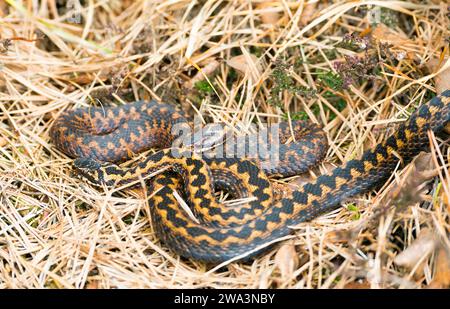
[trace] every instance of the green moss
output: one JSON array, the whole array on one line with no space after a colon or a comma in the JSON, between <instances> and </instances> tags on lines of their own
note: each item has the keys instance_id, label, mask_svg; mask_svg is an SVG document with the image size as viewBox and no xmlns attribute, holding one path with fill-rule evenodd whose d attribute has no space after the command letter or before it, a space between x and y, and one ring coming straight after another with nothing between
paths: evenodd
<instances>
[{"instance_id":1,"label":"green moss","mask_svg":"<svg viewBox=\"0 0 450 309\"><path fill-rule=\"evenodd\" d=\"M304 111L297 111L299 112L291 113L290 115L290 119L295 121L296 120L305 120L309 119L308 114ZM287 113L284 113L282 116L282 117L284 120L288 120L289 118Z\"/></svg>"},{"instance_id":2,"label":"green moss","mask_svg":"<svg viewBox=\"0 0 450 309\"><path fill-rule=\"evenodd\" d=\"M79 200L75 201L75 208L79 209L80 210L86 211L92 208L91 206L83 201Z\"/></svg>"},{"instance_id":3,"label":"green moss","mask_svg":"<svg viewBox=\"0 0 450 309\"><path fill-rule=\"evenodd\" d=\"M255 46L251 46L250 49L250 53L254 55L259 58L263 55L264 51L264 49L260 47Z\"/></svg>"},{"instance_id":4,"label":"green moss","mask_svg":"<svg viewBox=\"0 0 450 309\"><path fill-rule=\"evenodd\" d=\"M347 205L347 209L351 212L353 213L352 218L352 220L356 220L360 219L360 213L359 209L356 205L352 204L348 204L350 205Z\"/></svg>"},{"instance_id":5,"label":"green moss","mask_svg":"<svg viewBox=\"0 0 450 309\"><path fill-rule=\"evenodd\" d=\"M336 91L339 91L343 89L344 82L340 75L332 72L333 71L328 71L326 72L319 72L318 77L318 81L325 86L330 88Z\"/></svg>"},{"instance_id":6,"label":"green moss","mask_svg":"<svg viewBox=\"0 0 450 309\"><path fill-rule=\"evenodd\" d=\"M200 93L205 94L209 94L213 93L213 88L211 84L206 80L201 81L197 82L194 85L195 89L197 89Z\"/></svg>"},{"instance_id":7,"label":"green moss","mask_svg":"<svg viewBox=\"0 0 450 309\"><path fill-rule=\"evenodd\" d=\"M132 224L134 220L134 216L130 214L125 216L122 219L123 222L128 225Z\"/></svg>"},{"instance_id":8,"label":"green moss","mask_svg":"<svg viewBox=\"0 0 450 309\"><path fill-rule=\"evenodd\" d=\"M321 51L323 52L318 52L313 55L309 56L306 60L301 57L297 56L295 57L296 59L293 65L294 68L299 68L304 64L312 64L312 65L325 62L326 61L332 61L338 58L338 52L336 48L333 48L329 49L325 49Z\"/></svg>"},{"instance_id":9,"label":"green moss","mask_svg":"<svg viewBox=\"0 0 450 309\"><path fill-rule=\"evenodd\" d=\"M339 98L339 99L336 104L335 106L339 112L340 111L341 111L345 109L347 105L347 103L343 98Z\"/></svg>"},{"instance_id":10,"label":"green moss","mask_svg":"<svg viewBox=\"0 0 450 309\"><path fill-rule=\"evenodd\" d=\"M302 96L309 97L315 94L315 90L302 86L296 85L295 80L290 76L289 72L289 68L285 63L277 62L271 76L273 81L273 85L271 89L271 93L269 101L269 104L283 108L283 105L279 97L279 94L286 91L292 94L296 94Z\"/></svg>"}]
</instances>

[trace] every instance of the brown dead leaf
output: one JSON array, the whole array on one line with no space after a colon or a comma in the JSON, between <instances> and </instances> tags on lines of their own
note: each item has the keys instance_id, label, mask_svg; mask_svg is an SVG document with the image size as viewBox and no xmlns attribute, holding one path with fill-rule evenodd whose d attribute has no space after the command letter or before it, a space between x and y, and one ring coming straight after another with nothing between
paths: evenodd
<instances>
[{"instance_id":1,"label":"brown dead leaf","mask_svg":"<svg viewBox=\"0 0 450 309\"><path fill-rule=\"evenodd\" d=\"M220 65L220 62L216 59L210 59L209 61L205 63L201 69L189 80L184 83L183 87L187 89L192 89L196 83L205 80L206 77L210 77L216 70Z\"/></svg>"},{"instance_id":2,"label":"brown dead leaf","mask_svg":"<svg viewBox=\"0 0 450 309\"><path fill-rule=\"evenodd\" d=\"M430 288L450 288L450 257L448 253L447 253L445 249L441 248L438 252L436 260L436 265L435 276L433 280L430 285Z\"/></svg>"},{"instance_id":3,"label":"brown dead leaf","mask_svg":"<svg viewBox=\"0 0 450 309\"><path fill-rule=\"evenodd\" d=\"M242 55L236 56L232 58L225 62L229 65L229 66L244 74L249 74L255 81L262 73L262 68L258 61L258 59L255 55L249 54L250 55L246 55Z\"/></svg>"},{"instance_id":4,"label":"brown dead leaf","mask_svg":"<svg viewBox=\"0 0 450 309\"><path fill-rule=\"evenodd\" d=\"M382 23L381 23L377 25L377 26L372 32L372 37L378 41L385 43L391 44L397 47L401 47L405 45L406 44L413 44L414 46L414 42L408 39L405 34L397 32L396 32Z\"/></svg>"},{"instance_id":5,"label":"brown dead leaf","mask_svg":"<svg viewBox=\"0 0 450 309\"><path fill-rule=\"evenodd\" d=\"M3 1L1 1L0 4L0 16L2 16L2 17L7 15L9 10L9 7L7 3Z\"/></svg>"},{"instance_id":6,"label":"brown dead leaf","mask_svg":"<svg viewBox=\"0 0 450 309\"><path fill-rule=\"evenodd\" d=\"M282 280L285 281L292 279L293 273L298 267L299 260L298 255L295 249L295 246L291 243L286 243L288 244L283 244L277 252L275 258L275 264L280 271Z\"/></svg>"},{"instance_id":7,"label":"brown dead leaf","mask_svg":"<svg viewBox=\"0 0 450 309\"><path fill-rule=\"evenodd\" d=\"M424 256L427 256L432 253L438 243L435 235L429 228L424 228L420 233L416 239L411 243L409 247L400 253L395 257L394 262L396 265L404 267L410 269L414 268L418 262L424 258Z\"/></svg>"},{"instance_id":8,"label":"brown dead leaf","mask_svg":"<svg viewBox=\"0 0 450 309\"><path fill-rule=\"evenodd\" d=\"M434 77L434 78L436 85L436 91L437 93L441 93L446 90L450 88L450 68L443 71ZM445 64L448 59L448 57L447 57L441 61L440 59L434 58L430 59L427 63L426 65L430 72L432 73L436 72Z\"/></svg>"},{"instance_id":9,"label":"brown dead leaf","mask_svg":"<svg viewBox=\"0 0 450 309\"><path fill-rule=\"evenodd\" d=\"M426 181L437 175L433 165L432 156L430 153L421 152L413 161L410 168L401 179L400 183L395 186L385 200L385 204L394 205L400 209L404 209L425 199L423 192L426 185Z\"/></svg>"},{"instance_id":10,"label":"brown dead leaf","mask_svg":"<svg viewBox=\"0 0 450 309\"><path fill-rule=\"evenodd\" d=\"M275 2L269 0L259 4L255 7L259 10L262 10L261 15L260 13L262 23L275 26L281 18L281 14L275 10L277 7Z\"/></svg>"},{"instance_id":11,"label":"brown dead leaf","mask_svg":"<svg viewBox=\"0 0 450 309\"><path fill-rule=\"evenodd\" d=\"M7 144L7 140L4 138L0 136L0 147L2 147L6 145Z\"/></svg>"},{"instance_id":12,"label":"brown dead leaf","mask_svg":"<svg viewBox=\"0 0 450 309\"><path fill-rule=\"evenodd\" d=\"M90 73L86 73L84 74L79 74L74 78L73 79L73 83L81 85L84 85L92 83L93 80L98 80L104 82L108 79L108 75L106 74L101 74L95 75Z\"/></svg>"},{"instance_id":13,"label":"brown dead leaf","mask_svg":"<svg viewBox=\"0 0 450 309\"><path fill-rule=\"evenodd\" d=\"M440 195L441 199L446 206L447 210L447 212L449 212L450 214L450 200L445 191L446 190L442 190L441 194Z\"/></svg>"},{"instance_id":14,"label":"brown dead leaf","mask_svg":"<svg viewBox=\"0 0 450 309\"><path fill-rule=\"evenodd\" d=\"M316 14L317 3L319 2L315 2L311 3L308 3L304 5L303 11L300 18L299 23L300 26L303 26L307 24L313 19L315 12Z\"/></svg>"},{"instance_id":15,"label":"brown dead leaf","mask_svg":"<svg viewBox=\"0 0 450 309\"><path fill-rule=\"evenodd\" d=\"M445 190L442 188L439 193L439 196L442 201L446 207L448 212L450 213L450 199L448 195L447 194L446 190ZM450 134L450 127L445 130L448 133L446 134ZM450 169L448 169L449 174L450 173ZM448 178L447 181L449 181Z\"/></svg>"}]
</instances>

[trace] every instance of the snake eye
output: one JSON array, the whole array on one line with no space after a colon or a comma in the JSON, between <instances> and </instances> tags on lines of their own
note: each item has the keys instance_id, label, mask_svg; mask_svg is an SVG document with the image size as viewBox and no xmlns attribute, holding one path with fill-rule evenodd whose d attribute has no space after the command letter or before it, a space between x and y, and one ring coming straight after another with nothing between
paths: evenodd
<instances>
[{"instance_id":1,"label":"snake eye","mask_svg":"<svg viewBox=\"0 0 450 309\"><path fill-rule=\"evenodd\" d=\"M93 159L85 158L76 158L73 163L75 168L82 170L86 169L89 170L97 170L101 168L101 163Z\"/></svg>"},{"instance_id":2,"label":"snake eye","mask_svg":"<svg viewBox=\"0 0 450 309\"><path fill-rule=\"evenodd\" d=\"M78 158L74 160L73 165L77 175L81 178L85 179L90 183L95 185L99 185L104 182L102 175L102 168L103 164L95 160L87 158Z\"/></svg>"}]
</instances>

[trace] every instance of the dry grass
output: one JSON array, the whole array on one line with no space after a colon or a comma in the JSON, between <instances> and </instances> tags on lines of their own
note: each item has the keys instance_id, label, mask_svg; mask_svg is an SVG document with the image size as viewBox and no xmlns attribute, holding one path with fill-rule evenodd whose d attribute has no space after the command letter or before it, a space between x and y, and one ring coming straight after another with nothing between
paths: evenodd
<instances>
[{"instance_id":1,"label":"dry grass","mask_svg":"<svg viewBox=\"0 0 450 309\"><path fill-rule=\"evenodd\" d=\"M244 130L251 121L276 121L283 114L288 118L303 116L323 125L329 136L330 147L326 161L311 177L354 157L383 139L420 104L426 101L435 88L433 77L422 65L432 58L442 58L448 47L449 25L447 6L437 1L319 1L278 1L175 1L113 0L83 1L81 24L69 20L73 12L65 13L64 1L8 0L0 3L0 191L0 288L56 287L61 288L201 287L264 288L448 287L449 221L450 207L445 193L450 192L447 164L449 152L444 141L432 135L431 170L438 170L437 176L421 190L410 179L424 173L417 165L399 169L381 190L352 199L339 210L297 227L295 236L275 259L278 247L251 263L235 263L211 272L212 266L180 259L159 242L152 231L147 202L126 191L111 197L70 176L70 160L51 146L48 133L53 120L63 110L111 100L131 101L140 98L176 102L186 111L201 113L208 121L224 121ZM345 35L353 32L371 34L368 12L375 12L375 22L387 23L396 35L380 32L381 39L391 44L388 55L383 55L383 45L378 42L370 50L371 55L382 62L375 78L359 78L347 89L332 89L330 82L319 82L318 72L336 71L335 63L356 52L339 45ZM273 92L276 66L296 87ZM200 83L206 90L199 92L193 83L206 77L210 84ZM309 97L302 93L300 86L315 89L317 93ZM238 54L237 64L245 74L233 69L231 61ZM423 198L417 200L404 192L420 192ZM413 247L414 241L422 241L426 245Z\"/></svg>"}]
</instances>

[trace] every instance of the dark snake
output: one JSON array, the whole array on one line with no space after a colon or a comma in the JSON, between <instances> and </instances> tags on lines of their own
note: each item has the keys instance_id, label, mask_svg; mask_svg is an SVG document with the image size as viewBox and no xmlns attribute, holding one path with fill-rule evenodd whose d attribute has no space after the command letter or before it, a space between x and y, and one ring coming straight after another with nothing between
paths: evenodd
<instances>
[{"instance_id":1,"label":"dark snake","mask_svg":"<svg viewBox=\"0 0 450 309\"><path fill-rule=\"evenodd\" d=\"M74 166L78 174L95 185L116 186L139 182L148 175L164 168L168 170L153 177L148 186L150 192L149 203L153 228L160 239L169 247L181 256L207 262L217 263L243 256L247 259L263 252L274 242L292 232L292 227L338 208L343 201L352 196L364 193L383 185L400 163L405 165L429 145L428 130L438 133L444 130L450 119L450 89L418 108L390 137L364 153L360 159L352 160L276 200L268 175L275 174L286 176L304 172L321 161L326 152L326 136L318 126L299 121L279 126L283 142L279 150L280 165L262 168L258 160L235 157L228 158L206 157L198 153L181 150L175 155L171 145L178 136L172 132L174 127L188 128L189 124L185 117L171 105L140 101L116 107L79 109L63 112L56 120L50 131L51 138L56 147L69 156L75 158ZM252 197L252 200L236 207L227 207L216 201L214 192L217 187L228 190L238 197ZM121 162L148 148L163 148L130 167L123 168L110 162ZM174 191L180 192L191 209L196 220L180 207ZM296 142L287 143L287 137L293 131Z\"/></svg>"}]
</instances>

